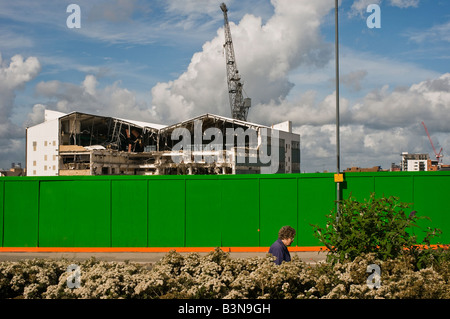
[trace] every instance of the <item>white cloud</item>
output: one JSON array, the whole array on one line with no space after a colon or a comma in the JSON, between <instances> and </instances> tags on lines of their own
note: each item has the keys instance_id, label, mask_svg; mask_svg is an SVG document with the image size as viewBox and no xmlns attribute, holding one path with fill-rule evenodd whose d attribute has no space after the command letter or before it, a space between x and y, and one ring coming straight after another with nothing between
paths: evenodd
<instances>
[{"instance_id":1,"label":"white cloud","mask_svg":"<svg viewBox=\"0 0 450 319\"><path fill-rule=\"evenodd\" d=\"M1 96L0 103L0 126L1 137L9 136L15 127L10 121L14 108L15 92L24 88L25 84L37 76L40 70L40 62L34 57L29 57L25 59L20 55L16 55L11 58L9 62L3 60L0 53L0 92Z\"/></svg>"},{"instance_id":2,"label":"white cloud","mask_svg":"<svg viewBox=\"0 0 450 319\"><path fill-rule=\"evenodd\" d=\"M419 4L420 0L389 0L390 4L390 5L402 8L415 7L417 7Z\"/></svg>"},{"instance_id":3,"label":"white cloud","mask_svg":"<svg viewBox=\"0 0 450 319\"><path fill-rule=\"evenodd\" d=\"M435 78L419 82L404 89L397 89L389 90L388 86L372 91L357 103L350 105L341 112L341 116L345 119L341 124L340 132L342 169L353 166L367 167L381 166L387 170L392 162L399 164L401 151L428 153L433 159L433 151L421 122L425 122L429 130L436 148L443 147L443 153L450 149L450 143L448 122L450 121L450 73L446 73ZM306 107L303 111L305 120L295 127L295 131L301 132L302 150L302 170L313 171L331 170L335 169L335 158L336 146L335 139L336 127L331 122L333 116L319 109L325 104L326 100L318 104L311 104L310 108ZM316 117L321 115L324 120L329 119L331 124L321 124ZM333 108L332 97L326 110L331 113Z\"/></svg>"},{"instance_id":4,"label":"white cloud","mask_svg":"<svg viewBox=\"0 0 450 319\"><path fill-rule=\"evenodd\" d=\"M349 17L359 16L359 17L363 18L367 11L367 7L371 4L376 4L381 6L384 2L381 0L355 0L352 5L350 10L348 13ZM418 7L420 0L387 0L387 3L391 6L402 8L414 7Z\"/></svg>"},{"instance_id":5,"label":"white cloud","mask_svg":"<svg viewBox=\"0 0 450 319\"><path fill-rule=\"evenodd\" d=\"M27 119L24 124L26 127L30 127L41 123L44 122L45 118L44 114L46 107L45 105L41 104L35 104L32 109L31 111L32 112L27 114Z\"/></svg>"},{"instance_id":6,"label":"white cloud","mask_svg":"<svg viewBox=\"0 0 450 319\"><path fill-rule=\"evenodd\" d=\"M116 82L103 88L98 88L98 82L95 76L87 74L85 78L79 85L57 81L39 82L35 89L37 96L47 98L48 102L35 105L29 119L39 118L43 110L41 105L54 110L67 113L74 111L110 116L153 122L157 122L161 120L145 101L138 101L136 93L125 88L120 87L120 82Z\"/></svg>"},{"instance_id":7,"label":"white cloud","mask_svg":"<svg viewBox=\"0 0 450 319\"><path fill-rule=\"evenodd\" d=\"M23 87L25 84L27 82L34 78L40 71L40 64L36 57L29 57L25 61L21 55L14 55L11 60L8 66L5 60L4 62L0 54L0 62L1 66L0 73L0 90L13 91Z\"/></svg>"},{"instance_id":8,"label":"white cloud","mask_svg":"<svg viewBox=\"0 0 450 319\"><path fill-rule=\"evenodd\" d=\"M367 95L361 102L353 106L352 111L352 121L379 128L387 128L408 126L419 123L423 120L432 124L435 129L444 132L449 132L448 123L450 120L450 73L446 73L435 79L425 80L406 89L389 91L387 86L379 90L375 90Z\"/></svg>"},{"instance_id":9,"label":"white cloud","mask_svg":"<svg viewBox=\"0 0 450 319\"><path fill-rule=\"evenodd\" d=\"M11 119L14 109L14 105L16 91L23 89L27 82L35 78L40 70L40 62L34 57L29 57L25 59L20 55L14 55L9 62L3 60L0 53L0 115L0 163L10 157L21 153L23 149L18 149L19 145L23 145L22 137L24 136L24 130L20 127L12 122Z\"/></svg>"},{"instance_id":10,"label":"white cloud","mask_svg":"<svg viewBox=\"0 0 450 319\"><path fill-rule=\"evenodd\" d=\"M3 27L0 27L0 42L2 45L2 50L15 50L19 48L28 48L33 46L34 45L34 41L30 38L19 33L20 32L10 30Z\"/></svg>"},{"instance_id":11,"label":"white cloud","mask_svg":"<svg viewBox=\"0 0 450 319\"><path fill-rule=\"evenodd\" d=\"M406 34L409 38L411 40L418 43L442 41L443 42L450 42L450 21L442 24L436 25L430 28L425 30L415 31L410 31Z\"/></svg>"},{"instance_id":12,"label":"white cloud","mask_svg":"<svg viewBox=\"0 0 450 319\"><path fill-rule=\"evenodd\" d=\"M319 29L322 17L328 13L333 5L328 1L307 1L273 0L274 14L264 25L261 18L250 14L245 15L237 25L230 21L230 26L233 39L238 68L243 79L245 92L252 98L254 104L269 103L271 99L282 98L286 97L292 87L288 77L290 71L301 65L305 65L322 67L330 60L332 48L322 40ZM160 83L152 89L153 103L158 113L171 122L180 120L206 112L230 116L230 108L228 100L225 67L225 58L223 54L223 47L224 39L223 28L220 28L216 37L203 45L202 51L194 55L186 71L175 80L165 83ZM249 119L252 117L250 110Z\"/></svg>"},{"instance_id":13,"label":"white cloud","mask_svg":"<svg viewBox=\"0 0 450 319\"><path fill-rule=\"evenodd\" d=\"M371 4L375 4L379 5L381 4L381 0L357 0L355 1L354 1L348 14L349 17L359 16L362 17L366 14L367 7Z\"/></svg>"},{"instance_id":14,"label":"white cloud","mask_svg":"<svg viewBox=\"0 0 450 319\"><path fill-rule=\"evenodd\" d=\"M132 16L134 12L137 8L137 0L115 0L106 2L94 3L88 12L87 17L87 21L104 20L115 23L118 22L128 22L132 20Z\"/></svg>"},{"instance_id":15,"label":"white cloud","mask_svg":"<svg viewBox=\"0 0 450 319\"><path fill-rule=\"evenodd\" d=\"M355 91L360 91L362 87L362 83L361 83L368 73L367 70L356 70L349 73L340 76L340 82L344 85L350 88L350 90Z\"/></svg>"},{"instance_id":16,"label":"white cloud","mask_svg":"<svg viewBox=\"0 0 450 319\"><path fill-rule=\"evenodd\" d=\"M95 95L96 91L96 87L98 83L96 78L92 75L87 75L85 78L85 79L82 84L83 89L84 87L85 92L92 96Z\"/></svg>"}]
</instances>

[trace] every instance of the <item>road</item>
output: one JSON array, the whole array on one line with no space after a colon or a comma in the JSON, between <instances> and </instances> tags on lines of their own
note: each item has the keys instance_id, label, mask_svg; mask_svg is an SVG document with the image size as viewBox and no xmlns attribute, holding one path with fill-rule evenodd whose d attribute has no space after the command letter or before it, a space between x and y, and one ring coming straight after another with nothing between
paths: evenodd
<instances>
[{"instance_id":1,"label":"road","mask_svg":"<svg viewBox=\"0 0 450 319\"><path fill-rule=\"evenodd\" d=\"M154 263L158 261L168 253L163 252L0 252L0 261L17 261L25 259L43 258L44 259L65 259L77 261L84 260L94 257L99 260L118 262L122 262L127 261L137 263ZM291 257L298 255L300 259L309 264L313 265L320 261L324 261L326 257L326 253L322 252L291 252ZM247 258L257 256L264 256L267 254L262 252L230 252L230 258ZM205 255L208 253L200 252L199 255ZM183 255L188 254L187 252L182 252Z\"/></svg>"}]
</instances>

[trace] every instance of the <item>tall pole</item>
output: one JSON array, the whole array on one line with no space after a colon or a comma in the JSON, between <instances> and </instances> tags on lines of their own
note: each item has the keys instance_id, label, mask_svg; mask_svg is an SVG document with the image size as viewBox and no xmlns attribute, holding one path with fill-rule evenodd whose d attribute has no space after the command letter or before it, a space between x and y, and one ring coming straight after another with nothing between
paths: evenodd
<instances>
[{"instance_id":1,"label":"tall pole","mask_svg":"<svg viewBox=\"0 0 450 319\"><path fill-rule=\"evenodd\" d=\"M336 80L336 166L337 164L336 170L336 174L340 174L340 138L339 129L340 125L339 120L339 49L338 26L338 0L335 0L335 58ZM339 217L339 212L340 190L340 182L336 182L337 192L337 217Z\"/></svg>"}]
</instances>

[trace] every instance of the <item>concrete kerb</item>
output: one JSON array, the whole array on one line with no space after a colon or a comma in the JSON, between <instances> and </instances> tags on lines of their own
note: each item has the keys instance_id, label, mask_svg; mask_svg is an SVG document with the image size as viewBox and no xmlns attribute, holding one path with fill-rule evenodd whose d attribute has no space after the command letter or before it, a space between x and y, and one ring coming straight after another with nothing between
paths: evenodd
<instances>
[{"instance_id":1,"label":"concrete kerb","mask_svg":"<svg viewBox=\"0 0 450 319\"><path fill-rule=\"evenodd\" d=\"M116 262L123 262L128 261L132 263L141 263L145 264L150 263L156 263L168 253L166 252L0 252L0 262L7 261L17 261L29 259L64 259L78 261L86 260L93 257L98 260ZM307 264L313 265L326 260L326 252L319 252L315 251L301 252L295 251L297 252L291 252L291 257L297 256ZM266 256L267 252L230 252L230 258L249 258L258 256L262 257ZM207 252L198 252L202 256L208 254ZM180 252L180 254L185 255L189 254L191 252Z\"/></svg>"}]
</instances>

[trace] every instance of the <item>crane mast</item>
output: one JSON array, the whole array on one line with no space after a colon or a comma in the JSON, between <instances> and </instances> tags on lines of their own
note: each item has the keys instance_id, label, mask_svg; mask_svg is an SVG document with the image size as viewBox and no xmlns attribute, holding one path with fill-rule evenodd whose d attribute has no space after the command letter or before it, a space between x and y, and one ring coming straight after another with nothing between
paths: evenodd
<instances>
[{"instance_id":1,"label":"crane mast","mask_svg":"<svg viewBox=\"0 0 450 319\"><path fill-rule=\"evenodd\" d=\"M225 43L224 45L226 57L226 65L228 89L231 111L233 119L236 119L246 121L247 119L248 111L251 105L251 98L243 98L243 85L240 78L239 72L237 68L232 39L227 14L228 10L224 2L220 6L220 7L224 15L224 21Z\"/></svg>"},{"instance_id":2,"label":"crane mast","mask_svg":"<svg viewBox=\"0 0 450 319\"><path fill-rule=\"evenodd\" d=\"M443 155L441 153L443 149L441 148L439 152L439 154L436 150L433 143L427 128L424 122L422 120L422 124L424 127L429 140L438 162L439 164L440 162L441 164Z\"/></svg>"}]
</instances>

